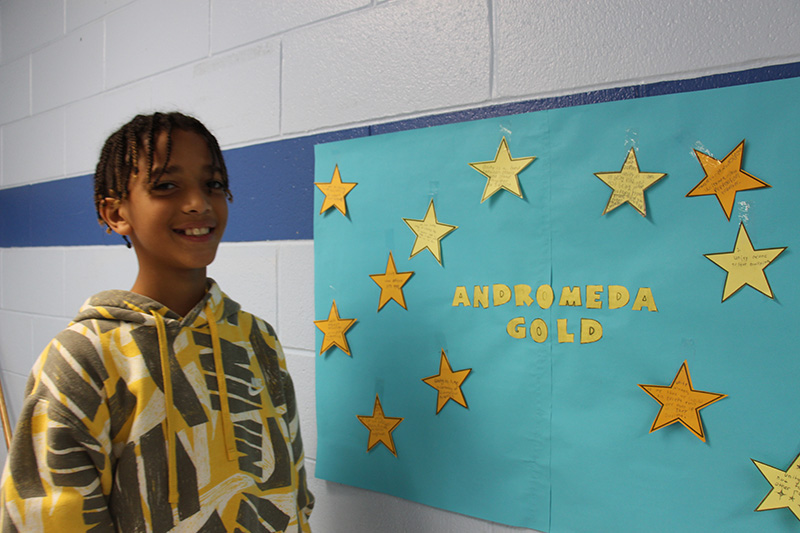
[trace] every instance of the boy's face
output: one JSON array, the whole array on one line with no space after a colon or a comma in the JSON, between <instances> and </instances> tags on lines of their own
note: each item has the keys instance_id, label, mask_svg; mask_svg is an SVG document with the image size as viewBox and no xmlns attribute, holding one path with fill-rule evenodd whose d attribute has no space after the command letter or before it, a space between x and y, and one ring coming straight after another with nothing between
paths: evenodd
<instances>
[{"instance_id":1,"label":"boy's face","mask_svg":"<svg viewBox=\"0 0 800 533\"><path fill-rule=\"evenodd\" d=\"M163 276L189 270L203 269L213 261L227 222L228 206L220 169L215 167L206 141L196 133L175 128L171 135L172 146L168 166L164 168L167 137L163 132L157 136L151 173L159 179L152 189L146 181L147 172L145 156L141 155L138 162L138 174L130 178L128 197L119 203L118 214L121 224L114 230L130 237L138 257L140 270Z\"/></svg>"}]
</instances>

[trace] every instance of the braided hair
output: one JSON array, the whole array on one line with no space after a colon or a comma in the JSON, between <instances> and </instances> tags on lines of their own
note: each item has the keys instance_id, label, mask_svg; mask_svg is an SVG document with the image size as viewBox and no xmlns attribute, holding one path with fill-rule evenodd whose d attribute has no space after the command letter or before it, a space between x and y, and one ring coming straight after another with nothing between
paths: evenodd
<instances>
[{"instance_id":1,"label":"braided hair","mask_svg":"<svg viewBox=\"0 0 800 533\"><path fill-rule=\"evenodd\" d=\"M152 168L157 137L162 133L166 133L166 153L162 169L168 167L172 146L172 130L177 129L196 133L206 140L214 165L220 169L224 192L229 201L233 199L229 188L228 175L223 156L217 140L214 136L199 120L178 112L158 113L149 115L138 115L110 136L103 146L94 176L94 197L98 220L101 225L106 225L100 213L100 207L105 198L124 200L129 195L129 183L131 176L138 173L138 162L140 153L144 155L146 162L146 172L145 181L151 189L158 183L163 173L152 175Z\"/></svg>"}]
</instances>

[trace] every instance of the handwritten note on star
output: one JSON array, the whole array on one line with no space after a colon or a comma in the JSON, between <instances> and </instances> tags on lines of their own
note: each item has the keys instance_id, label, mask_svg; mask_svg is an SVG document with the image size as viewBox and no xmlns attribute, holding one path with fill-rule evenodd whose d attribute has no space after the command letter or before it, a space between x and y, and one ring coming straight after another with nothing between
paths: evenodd
<instances>
[{"instance_id":1,"label":"handwritten note on star","mask_svg":"<svg viewBox=\"0 0 800 533\"><path fill-rule=\"evenodd\" d=\"M471 369L458 370L454 372L451 367L444 350L442 348L439 371L439 374L421 379L424 382L438 391L436 413L438 414L449 400L452 400L464 407L468 407L467 403L462 391L462 384L470 373Z\"/></svg>"},{"instance_id":2,"label":"handwritten note on star","mask_svg":"<svg viewBox=\"0 0 800 533\"><path fill-rule=\"evenodd\" d=\"M339 348L347 354L352 357L346 337L346 332L358 320L354 319L344 319L339 317L338 310L334 299L327 319L314 321L315 325L322 331L324 335L320 351L320 355L329 349L335 346Z\"/></svg>"},{"instance_id":3,"label":"handwritten note on star","mask_svg":"<svg viewBox=\"0 0 800 533\"><path fill-rule=\"evenodd\" d=\"M725 397L725 394L700 391L693 388L686 361L685 360L670 386L646 385L638 384L641 388L661 405L660 409L650 429L650 433L679 421L700 439L705 442L705 436L699 410Z\"/></svg>"},{"instance_id":4,"label":"handwritten note on star","mask_svg":"<svg viewBox=\"0 0 800 533\"><path fill-rule=\"evenodd\" d=\"M707 254L703 255L727 272L722 298L723 302L745 285L748 285L770 298L774 297L764 269L784 251L786 247L763 249L755 250L745 227L741 222L733 252Z\"/></svg>"},{"instance_id":5,"label":"handwritten note on star","mask_svg":"<svg viewBox=\"0 0 800 533\"><path fill-rule=\"evenodd\" d=\"M359 420L369 431L369 435L367 451L369 451L379 443L384 444L393 455L397 456L394 442L392 437L392 433L403 420L403 417L389 417L385 416L378 395L376 395L372 416L362 415L356 415Z\"/></svg>"},{"instance_id":6,"label":"handwritten note on star","mask_svg":"<svg viewBox=\"0 0 800 533\"><path fill-rule=\"evenodd\" d=\"M800 521L800 455L798 455L788 469L784 471L761 462L751 459L756 466L772 487L765 497L756 508L755 511L761 511L788 508Z\"/></svg>"},{"instance_id":7,"label":"handwritten note on star","mask_svg":"<svg viewBox=\"0 0 800 533\"><path fill-rule=\"evenodd\" d=\"M414 271L404 272L397 272L391 251L390 252L385 272L384 274L373 274L369 276L381 289L378 307L379 312L387 302L393 300L405 309L407 309L403 291L403 287L413 275Z\"/></svg>"},{"instance_id":8,"label":"handwritten note on star","mask_svg":"<svg viewBox=\"0 0 800 533\"><path fill-rule=\"evenodd\" d=\"M602 214L604 215L627 202L637 210L642 216L646 216L646 205L644 191L665 176L665 173L652 173L640 172L636 156L635 150L631 148L622 167L619 172L603 172L595 173L596 176L612 189L612 193Z\"/></svg>"},{"instance_id":9,"label":"handwritten note on star","mask_svg":"<svg viewBox=\"0 0 800 533\"><path fill-rule=\"evenodd\" d=\"M453 231L458 228L458 226L441 223L437 220L433 199L431 200L425 215L424 219L420 220L405 218L402 219L416 235L415 241L409 258L413 257L423 250L427 249L435 258L440 265L442 264L441 253L441 239Z\"/></svg>"},{"instance_id":10,"label":"handwritten note on star","mask_svg":"<svg viewBox=\"0 0 800 533\"><path fill-rule=\"evenodd\" d=\"M469 163L470 166L485 176L487 180L480 203L482 203L502 188L521 198L523 197L520 187L518 176L520 172L533 162L536 157L530 157L512 158L505 137L503 137L499 146L494 160L481 162Z\"/></svg>"},{"instance_id":11,"label":"handwritten note on star","mask_svg":"<svg viewBox=\"0 0 800 533\"><path fill-rule=\"evenodd\" d=\"M741 169L745 141L743 140L722 160L718 160L704 153L695 150L694 152L704 171L706 176L685 196L690 197L708 195L715 195L719 202L728 220L730 220L737 192L770 187L772 186Z\"/></svg>"},{"instance_id":12,"label":"handwritten note on star","mask_svg":"<svg viewBox=\"0 0 800 533\"><path fill-rule=\"evenodd\" d=\"M343 215L347 215L346 195L358 184L356 183L342 182L338 166L336 164L331 182L327 183L315 183L325 196L320 213L321 214L333 207L340 211Z\"/></svg>"}]
</instances>

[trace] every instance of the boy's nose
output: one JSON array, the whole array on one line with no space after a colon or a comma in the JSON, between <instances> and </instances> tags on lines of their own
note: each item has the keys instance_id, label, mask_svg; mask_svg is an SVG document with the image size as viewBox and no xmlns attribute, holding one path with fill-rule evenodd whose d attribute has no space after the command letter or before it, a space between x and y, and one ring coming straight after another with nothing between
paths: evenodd
<instances>
[{"instance_id":1,"label":"boy's nose","mask_svg":"<svg viewBox=\"0 0 800 533\"><path fill-rule=\"evenodd\" d=\"M206 192L200 187L194 187L187 191L184 210L189 213L204 213L210 209L210 204Z\"/></svg>"}]
</instances>

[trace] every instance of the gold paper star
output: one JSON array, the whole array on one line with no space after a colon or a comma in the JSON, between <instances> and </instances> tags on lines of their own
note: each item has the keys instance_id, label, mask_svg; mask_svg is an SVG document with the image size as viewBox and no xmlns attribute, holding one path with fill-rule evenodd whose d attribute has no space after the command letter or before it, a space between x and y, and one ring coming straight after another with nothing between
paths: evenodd
<instances>
[{"instance_id":1,"label":"gold paper star","mask_svg":"<svg viewBox=\"0 0 800 533\"><path fill-rule=\"evenodd\" d=\"M374 274L369 276L381 289L379 301L378 312L387 303L392 299L405 309L407 309L402 288L415 272L397 272L391 251L390 251L385 273L383 274Z\"/></svg>"},{"instance_id":2,"label":"gold paper star","mask_svg":"<svg viewBox=\"0 0 800 533\"><path fill-rule=\"evenodd\" d=\"M314 183L322 191L325 196L320 213L321 214L332 207L338 209L343 215L347 214L346 196L358 183L343 183L339 171L337 164L330 183Z\"/></svg>"},{"instance_id":3,"label":"gold paper star","mask_svg":"<svg viewBox=\"0 0 800 533\"><path fill-rule=\"evenodd\" d=\"M705 172L705 176L685 197L708 195L715 194L728 220L730 220L736 193L742 191L771 187L770 185L741 169L744 144L744 139L721 161L696 150L694 152Z\"/></svg>"},{"instance_id":4,"label":"gold paper star","mask_svg":"<svg viewBox=\"0 0 800 533\"><path fill-rule=\"evenodd\" d=\"M725 397L725 394L706 392L693 389L686 360L682 365L670 386L645 385L639 384L642 389L654 399L662 405L650 429L651 433L675 422L679 422L705 442L705 436L699 410Z\"/></svg>"},{"instance_id":5,"label":"gold paper star","mask_svg":"<svg viewBox=\"0 0 800 533\"><path fill-rule=\"evenodd\" d=\"M441 239L453 231L458 228L458 226L441 223L437 221L433 200L431 200L423 220L419 220L403 218L405 222L416 235L415 241L409 259L425 249L429 250L441 266Z\"/></svg>"},{"instance_id":6,"label":"gold paper star","mask_svg":"<svg viewBox=\"0 0 800 533\"><path fill-rule=\"evenodd\" d=\"M761 511L786 508L791 510L799 521L800 519L800 455L798 455L788 469L784 471L752 459L753 462L772 487L768 493L754 511Z\"/></svg>"},{"instance_id":7,"label":"gold paper star","mask_svg":"<svg viewBox=\"0 0 800 533\"><path fill-rule=\"evenodd\" d=\"M494 160L481 162L469 163L469 165L482 174L488 179L482 196L481 203L501 189L504 189L521 198L523 197L517 175L537 157L512 158L505 137L503 137L499 146Z\"/></svg>"},{"instance_id":8,"label":"gold paper star","mask_svg":"<svg viewBox=\"0 0 800 533\"><path fill-rule=\"evenodd\" d=\"M461 388L464 381L470 373L472 369L466 369L453 372L445 353L442 348L440 363L439 374L422 379L423 382L438 390L436 414L438 414L449 399L454 401L466 408L468 407Z\"/></svg>"},{"instance_id":9,"label":"gold paper star","mask_svg":"<svg viewBox=\"0 0 800 533\"><path fill-rule=\"evenodd\" d=\"M391 433L403 421L403 417L385 417L378 395L376 395L372 416L360 415L356 415L360 422L369 429L368 452L380 442L384 444L391 452L393 455L397 456L394 442Z\"/></svg>"},{"instance_id":10,"label":"gold paper star","mask_svg":"<svg viewBox=\"0 0 800 533\"><path fill-rule=\"evenodd\" d=\"M773 298L773 294L764 270L773 261L787 248L785 247L755 250L743 223L740 224L733 252L706 254L703 255L727 272L722 298L723 302L745 285L750 286L768 297Z\"/></svg>"},{"instance_id":11,"label":"gold paper star","mask_svg":"<svg viewBox=\"0 0 800 533\"><path fill-rule=\"evenodd\" d=\"M640 172L634 148L631 148L622 167L619 172L603 172L594 174L613 190L603 213L604 215L626 202L635 208L642 216L646 216L646 205L644 191L665 176L665 173L648 173Z\"/></svg>"},{"instance_id":12,"label":"gold paper star","mask_svg":"<svg viewBox=\"0 0 800 533\"><path fill-rule=\"evenodd\" d=\"M320 355L333 346L337 346L348 355L352 357L346 337L346 331L358 320L354 319L343 319L339 317L335 300L334 299L327 320L315 320L314 323L324 334L322 345L320 351Z\"/></svg>"}]
</instances>

